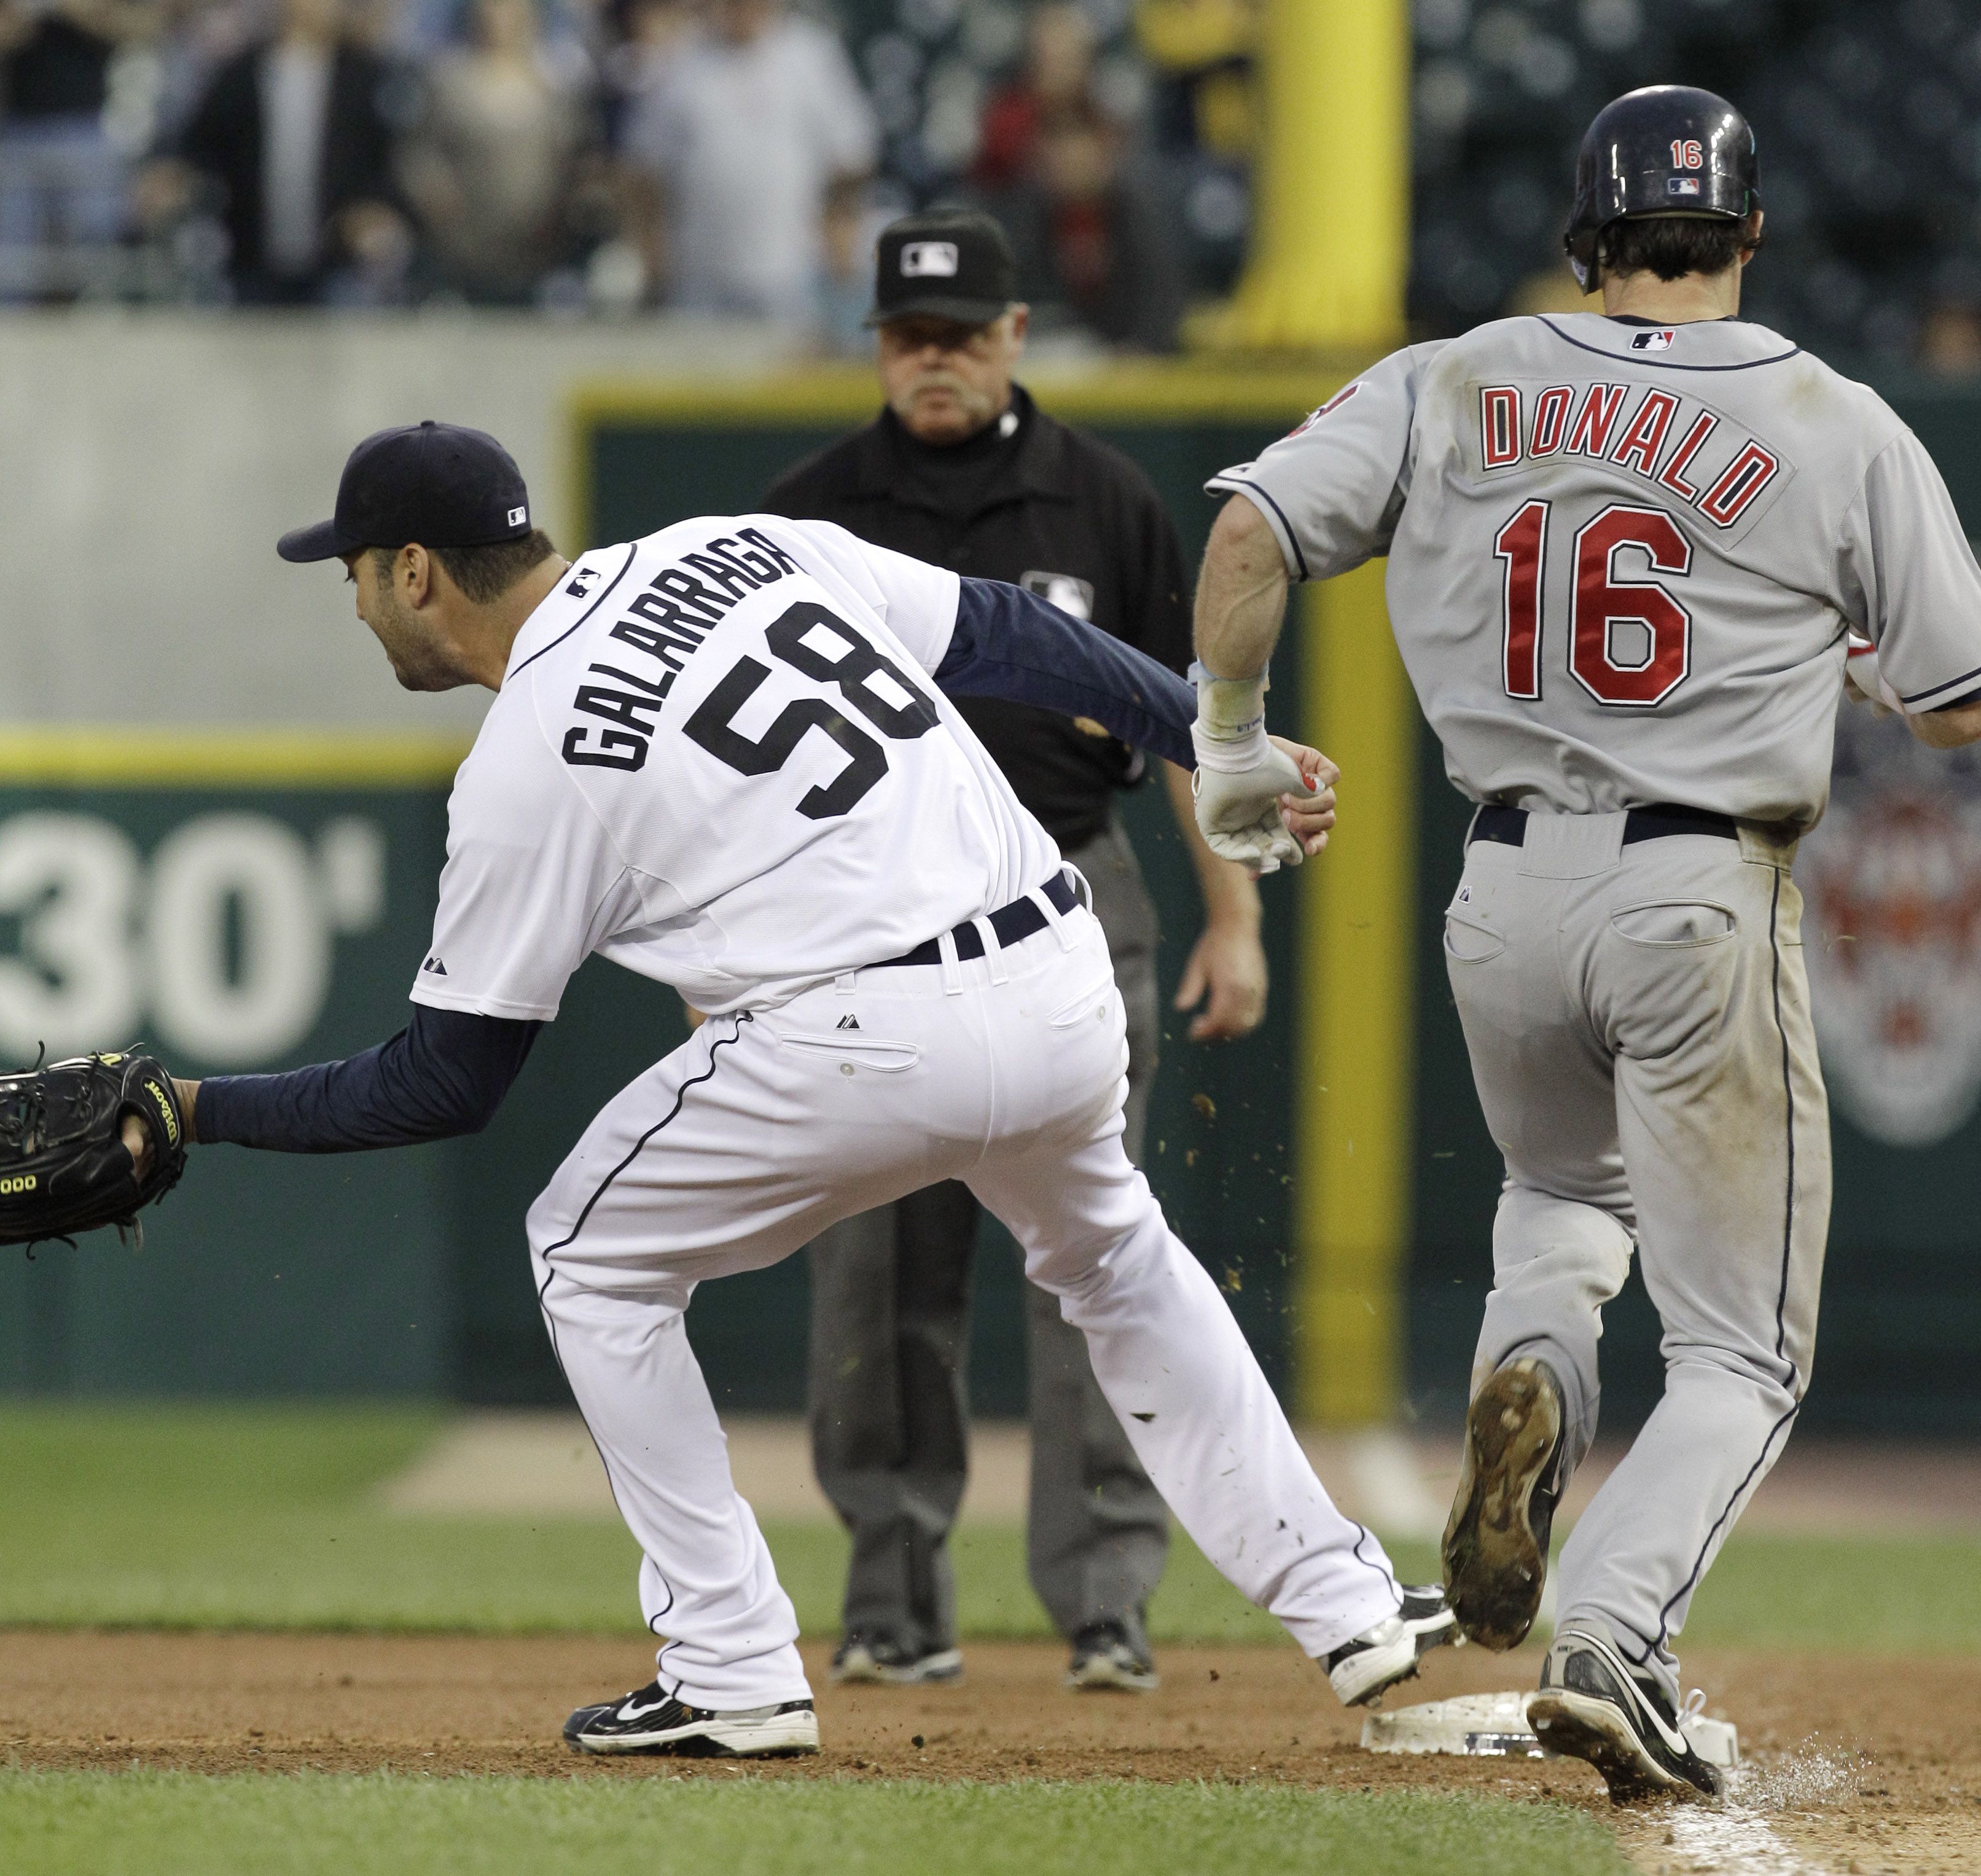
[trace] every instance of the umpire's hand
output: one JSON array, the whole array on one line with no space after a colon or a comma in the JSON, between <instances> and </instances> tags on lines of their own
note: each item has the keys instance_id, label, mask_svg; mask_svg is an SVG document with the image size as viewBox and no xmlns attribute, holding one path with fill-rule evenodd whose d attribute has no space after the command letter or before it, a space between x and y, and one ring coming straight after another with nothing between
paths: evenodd
<instances>
[{"instance_id":1,"label":"umpire's hand","mask_svg":"<svg viewBox=\"0 0 1981 1876\"><path fill-rule=\"evenodd\" d=\"M1200 1043L1236 1040L1250 1034L1263 1019L1268 987L1267 963L1255 915L1248 925L1216 921L1206 924L1187 961L1174 999L1177 1011L1194 1011L1187 1032L1190 1041Z\"/></svg>"}]
</instances>

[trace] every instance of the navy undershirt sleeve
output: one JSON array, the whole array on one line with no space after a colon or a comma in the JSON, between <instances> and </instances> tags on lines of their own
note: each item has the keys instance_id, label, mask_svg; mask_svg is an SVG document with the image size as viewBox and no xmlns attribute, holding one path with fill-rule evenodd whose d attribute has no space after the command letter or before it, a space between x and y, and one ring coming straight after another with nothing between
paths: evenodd
<instances>
[{"instance_id":1,"label":"navy undershirt sleeve","mask_svg":"<svg viewBox=\"0 0 1981 1876\"><path fill-rule=\"evenodd\" d=\"M1017 586L964 577L961 581L954 636L934 676L939 686L952 695L993 697L1094 719L1123 741L1190 770L1196 766L1190 730L1196 713L1196 695L1188 683L1146 655Z\"/></svg>"},{"instance_id":2,"label":"navy undershirt sleeve","mask_svg":"<svg viewBox=\"0 0 1981 1876\"><path fill-rule=\"evenodd\" d=\"M331 1153L415 1144L477 1132L491 1120L523 1065L542 1024L416 1005L409 1025L386 1042L346 1059L280 1074L211 1077L200 1082L194 1116L196 1139L293 1152Z\"/></svg>"}]
</instances>

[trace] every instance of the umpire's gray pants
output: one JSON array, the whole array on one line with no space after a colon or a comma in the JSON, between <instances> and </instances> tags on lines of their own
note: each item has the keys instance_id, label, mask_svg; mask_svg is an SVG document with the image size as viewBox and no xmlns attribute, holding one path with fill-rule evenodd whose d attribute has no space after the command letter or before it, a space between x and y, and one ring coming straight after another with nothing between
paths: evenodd
<instances>
[{"instance_id":1,"label":"umpire's gray pants","mask_svg":"<svg viewBox=\"0 0 1981 1876\"><path fill-rule=\"evenodd\" d=\"M916 1654L954 1645L954 1593L946 1540L962 1496L967 1465L967 1357L969 1288L978 1209L967 1188L951 1181L836 1225L811 1245L810 1424L816 1474L853 1538L843 1620L846 1631L891 1636ZM1063 1321L1055 1296L1026 1286L1031 1452L1027 1555L1031 1584L1063 1634L1103 1620L1120 1623L1137 1649L1147 1652L1143 1608L1162 1574L1167 1543L1167 1513L1094 1378L1083 1335ZM1065 857L1088 878L1127 1011L1130 1059L1124 1145L1139 1165L1158 1039L1155 913L1126 833L1113 822L1104 835Z\"/></svg>"},{"instance_id":2,"label":"umpire's gray pants","mask_svg":"<svg viewBox=\"0 0 1981 1876\"><path fill-rule=\"evenodd\" d=\"M1633 1243L1663 1329L1666 1386L1660 1404L1576 1526L1560 1560L1557 1620L1594 1619L1676 1701L1676 1638L1700 1580L1786 1440L1809 1381L1831 1193L1828 1113L1810 1016L1791 846L1746 830L1737 839L1690 834L1622 845L1623 815L1530 816L1524 848L1475 841L1445 924L1447 965L1486 1119L1507 1168L1494 1234L1494 1278L1474 1369L1474 1385L1510 1357L1537 1355L1551 1365L1565 1391L1565 1466L1580 1462L1596 1430L1600 1310L1625 1282Z\"/></svg>"}]
</instances>

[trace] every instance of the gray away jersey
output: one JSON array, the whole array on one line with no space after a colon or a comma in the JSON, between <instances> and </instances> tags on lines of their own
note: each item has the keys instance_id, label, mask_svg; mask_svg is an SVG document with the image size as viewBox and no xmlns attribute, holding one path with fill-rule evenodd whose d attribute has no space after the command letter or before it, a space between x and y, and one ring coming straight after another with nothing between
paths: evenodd
<instances>
[{"instance_id":1,"label":"gray away jersey","mask_svg":"<svg viewBox=\"0 0 1981 1876\"><path fill-rule=\"evenodd\" d=\"M1207 485L1249 498L1273 527L1293 578L1324 579L1386 553L1387 605L1402 656L1457 786L1470 798L1559 812L1598 812L1661 801L1806 827L1825 806L1849 626L1877 645L1880 671L1913 711L1981 695L1981 575L1936 468L1917 439L1879 398L1761 326L1730 320L1662 328L1580 312L1510 319L1392 355L1339 393L1290 435Z\"/></svg>"}]
</instances>

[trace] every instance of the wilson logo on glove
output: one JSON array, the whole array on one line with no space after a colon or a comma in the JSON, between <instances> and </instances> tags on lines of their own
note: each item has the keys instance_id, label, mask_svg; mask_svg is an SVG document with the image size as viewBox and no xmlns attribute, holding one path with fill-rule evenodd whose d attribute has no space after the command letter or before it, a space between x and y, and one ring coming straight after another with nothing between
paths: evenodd
<instances>
[{"instance_id":1,"label":"wilson logo on glove","mask_svg":"<svg viewBox=\"0 0 1981 1876\"><path fill-rule=\"evenodd\" d=\"M181 1127L175 1104L157 1081L148 1079L144 1085L152 1096L159 1110L160 1118L171 1145L177 1145L181 1138Z\"/></svg>"},{"instance_id":2,"label":"wilson logo on glove","mask_svg":"<svg viewBox=\"0 0 1981 1876\"><path fill-rule=\"evenodd\" d=\"M155 1059L126 1051L75 1058L25 1073L0 1076L0 1244L32 1244L38 1240L64 1238L108 1225L135 1228L140 1209L161 1199L178 1181L186 1163L183 1118L168 1074ZM121 1135L126 1116L135 1118L145 1131L151 1148L141 1174Z\"/></svg>"}]
</instances>

